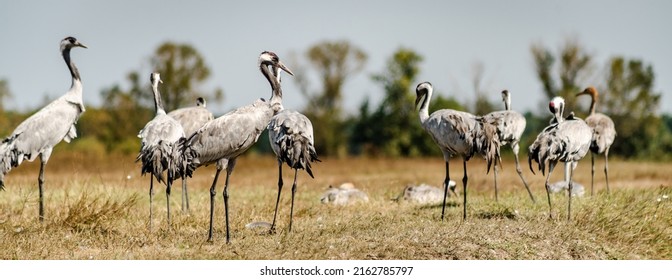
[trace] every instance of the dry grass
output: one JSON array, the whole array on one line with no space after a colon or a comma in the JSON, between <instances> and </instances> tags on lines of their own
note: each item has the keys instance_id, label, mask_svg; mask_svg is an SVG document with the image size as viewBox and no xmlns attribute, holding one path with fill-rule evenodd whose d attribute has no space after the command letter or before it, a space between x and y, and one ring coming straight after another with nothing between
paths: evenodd
<instances>
[{"instance_id":1,"label":"dry grass","mask_svg":"<svg viewBox=\"0 0 672 280\"><path fill-rule=\"evenodd\" d=\"M148 177L139 177L139 168L130 157L114 157L96 160L56 152L48 165L46 175L46 221L39 224L37 217L37 163L26 163L6 177L6 189L0 196L0 259L672 259L672 172L672 163L610 162L612 195L604 193L602 161L598 161L597 194L573 200L573 221L566 221L566 198L560 195L553 195L555 220L549 220L542 176L524 171L538 202L531 203L515 172L513 161L505 161L500 177L500 202L494 202L492 174L486 176L483 160L473 158L469 163L469 215L466 223L461 220L461 199L452 198L447 205L446 221L440 221L441 205L422 206L391 201L410 183L440 184L444 176L442 159L327 159L315 165L316 180L300 172L293 231L287 233L292 172L285 168L285 186L280 207L278 233L274 235L244 228L251 221L271 221L277 188L277 165L271 157L250 156L240 159L230 182L232 244L225 244L222 194L223 178L217 188L215 242L206 243L209 208L209 187L215 170L210 167L198 170L190 182L191 214L182 214L180 210L180 181L176 182L171 196L172 225L166 223L165 188L159 185L155 198L154 231L148 231ZM348 181L353 182L370 195L370 203L339 207L320 204L319 197L329 184L335 185ZM578 166L575 179L589 188L590 182L589 158ZM460 191L462 168L460 160L452 160L451 171ZM553 181L561 179L561 169L553 177Z\"/></svg>"}]
</instances>

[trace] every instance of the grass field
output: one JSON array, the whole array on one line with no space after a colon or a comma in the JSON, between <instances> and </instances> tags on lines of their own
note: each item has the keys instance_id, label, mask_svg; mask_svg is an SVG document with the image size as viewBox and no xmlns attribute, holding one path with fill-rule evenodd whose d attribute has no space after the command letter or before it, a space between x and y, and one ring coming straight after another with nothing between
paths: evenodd
<instances>
[{"instance_id":1,"label":"grass field","mask_svg":"<svg viewBox=\"0 0 672 280\"><path fill-rule=\"evenodd\" d=\"M209 189L214 173L213 167L199 169L189 183L192 212L187 215L180 211L180 182L176 181L171 197L172 223L167 225L165 188L162 184L157 188L154 207L154 230L148 231L149 199L149 177L139 177L139 167L132 156L89 159L83 156L65 155L56 151L47 167L45 193L46 217L43 223L38 222L37 162L26 163L6 176L6 191L0 194L0 259L672 259L672 163L628 162L614 160L610 163L612 192L608 196L604 189L603 161L597 160L596 195L591 197L588 188L584 197L573 200L572 221L566 221L567 202L565 194L552 195L554 219L549 221L542 174L533 175L526 166L523 171L537 199L536 205L530 201L515 171L513 161L505 160L500 176L500 201L495 203L492 174L486 175L484 161L477 157L469 162L469 204L467 222L461 219L462 209L461 198L451 198L448 203L446 220L440 221L441 205L420 205L393 202L407 184L426 183L439 186L444 176L444 164L440 158L407 159L325 159L314 166L315 180L301 171L295 207L293 232L287 233L292 172L286 167L277 234L244 228L246 224L255 221L271 221L277 188L277 164L271 156L248 156L240 159L231 178L230 195L232 243L225 244L222 191L223 176L217 189L215 235L214 243L206 243L209 211ZM318 199L328 186L350 181L369 194L370 203L345 206L322 205ZM587 157L577 166L575 180L590 188L590 161ZM451 161L451 173L461 193L462 164L458 158ZM557 168L551 181L560 180L562 169Z\"/></svg>"}]
</instances>

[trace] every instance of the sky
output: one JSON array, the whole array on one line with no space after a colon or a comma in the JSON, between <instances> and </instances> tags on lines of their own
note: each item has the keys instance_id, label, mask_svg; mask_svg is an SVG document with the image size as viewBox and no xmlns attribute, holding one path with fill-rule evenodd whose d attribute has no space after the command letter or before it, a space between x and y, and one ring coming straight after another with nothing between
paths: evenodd
<instances>
[{"instance_id":1,"label":"sky","mask_svg":"<svg viewBox=\"0 0 672 280\"><path fill-rule=\"evenodd\" d=\"M312 45L327 40L347 40L367 53L369 58L363 70L346 81L343 90L343 103L346 112L355 113L362 102L368 98L375 107L383 97L383 87L371 79L371 75L383 72L387 60L401 47L412 49L423 57L417 82L430 81L439 94L465 102L474 101L472 81L474 64L481 63L484 68L483 88L492 102L500 102L501 89L508 89L512 95L512 106L514 110L540 112L545 102L541 85L535 75L530 48L532 44L541 44L556 52L569 37L578 40L594 58L594 75L582 82L586 85L597 85L604 80L604 71L609 58L615 56L641 60L653 66L656 76L654 90L663 93L660 112L672 113L672 37L668 27L672 25L672 1L519 1L364 1L360 0L322 1L130 1L126 0L106 1L16 1L0 0L0 79L8 80L13 97L5 106L11 109L30 110L65 93L70 85L70 75L59 52L59 40L72 35L89 48L72 50L72 57L83 77L85 106L101 106L101 90L118 84L127 89L126 75L132 71L151 73L148 59L160 44L167 41L191 44L203 55L213 74L201 89L209 92L218 87L224 89L225 99L220 105L209 101L208 106L217 116L262 97L270 97L269 86L257 68L257 58L263 50L275 51L289 68ZM306 103L296 83L286 74L283 78L283 103L286 108L302 110ZM319 82L313 79L311 90L319 90Z\"/></svg>"}]
</instances>

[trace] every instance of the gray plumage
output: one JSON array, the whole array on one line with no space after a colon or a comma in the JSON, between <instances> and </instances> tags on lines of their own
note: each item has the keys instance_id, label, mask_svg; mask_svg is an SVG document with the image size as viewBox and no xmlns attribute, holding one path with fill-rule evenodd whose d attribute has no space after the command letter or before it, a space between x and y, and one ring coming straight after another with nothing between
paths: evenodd
<instances>
[{"instance_id":1,"label":"gray plumage","mask_svg":"<svg viewBox=\"0 0 672 280\"><path fill-rule=\"evenodd\" d=\"M85 110L82 97L82 84L79 72L70 56L71 49L77 47L88 48L73 37L66 37L60 43L60 51L71 74L71 87L65 94L52 102L19 124L10 136L4 139L0 145L0 190L4 188L4 177L12 168L17 167L26 159L31 162L40 156L41 165L38 179L39 193L39 220L43 221L44 217L43 196L44 170L55 145L63 141L68 143L77 136L75 125Z\"/></svg>"},{"instance_id":2,"label":"gray plumage","mask_svg":"<svg viewBox=\"0 0 672 280\"><path fill-rule=\"evenodd\" d=\"M190 136L206 123L214 118L213 114L206 108L206 103L204 97L198 97L195 106L187 107L174 110L168 113L168 115L178 121L183 128L186 136Z\"/></svg>"},{"instance_id":3,"label":"gray plumage","mask_svg":"<svg viewBox=\"0 0 672 280\"><path fill-rule=\"evenodd\" d=\"M188 177L199 166L216 163L216 173L210 190L211 206L208 242L213 240L214 198L216 184L221 170L226 167L226 179L223 194L225 207L226 225L226 239L228 244L230 240L228 205L228 194L229 178L234 168L237 157L246 151L257 141L259 136L267 127L272 116L282 109L282 92L269 67L279 67L286 71L291 73L273 52L266 51L261 53L258 62L259 68L270 84L272 89L272 98L267 102L262 99L256 100L253 104L242 107L208 122L192 135L188 139L184 146L183 161L186 167L185 172Z\"/></svg>"},{"instance_id":4,"label":"gray plumage","mask_svg":"<svg viewBox=\"0 0 672 280\"><path fill-rule=\"evenodd\" d=\"M548 165L548 172L545 183L549 207L549 216L552 217L549 183L550 175L558 162L564 162L571 165L575 168L577 161L584 157L589 149L592 136L592 131L588 125L582 120L575 117L571 114L567 119L563 119L563 115L565 103L561 97L554 97L549 104L549 108L554 115L555 121L541 132L537 137L533 144L529 146L528 161L531 171L534 173L532 166L532 160L536 161L538 165L538 169L544 174ZM568 220L571 216L571 194L568 203ZM572 190L572 175L570 171L569 182L569 194Z\"/></svg>"},{"instance_id":5,"label":"gray plumage","mask_svg":"<svg viewBox=\"0 0 672 280\"><path fill-rule=\"evenodd\" d=\"M502 90L502 97L505 108L505 110L492 112L483 116L487 123L491 123L496 125L501 145L510 145L514 153L516 166L516 170L524 185L532 201L535 202L534 197L527 183L522 174L522 169L519 163L519 143L526 126L526 120L523 115L515 111L511 110L511 98L508 90ZM496 200L498 200L497 179L498 170L497 167L497 162L500 160L495 160L493 170L494 175Z\"/></svg>"},{"instance_id":6,"label":"gray plumage","mask_svg":"<svg viewBox=\"0 0 672 280\"><path fill-rule=\"evenodd\" d=\"M142 161L141 174L150 173L150 219L149 224L152 228L152 218L153 178L156 178L158 182L162 182L166 184L167 209L167 220L170 224L170 195L172 182L183 174L180 163L181 157L181 152L178 147L180 142L185 142L185 135L182 126L174 119L167 115L163 107L161 98L158 88L158 83L162 82L159 73L152 73L150 79L154 96L156 116L144 126L137 136L141 139L141 149L135 161ZM167 177L164 179L164 171Z\"/></svg>"},{"instance_id":7,"label":"gray plumage","mask_svg":"<svg viewBox=\"0 0 672 280\"><path fill-rule=\"evenodd\" d=\"M468 181L466 163L473 155L480 154L486 159L489 171L492 162L499 157L499 148L500 144L496 126L485 119L468 113L449 109L438 110L429 115L428 109L433 90L431 83L423 82L416 87L416 106L420 104L419 116L422 126L429 134L442 151L446 165L446 176L444 182L444 198L442 210L442 220L445 212L445 203L450 180L449 171L449 161L452 156L461 156L463 160L464 173L463 178L463 219L466 219L467 185Z\"/></svg>"},{"instance_id":8,"label":"gray plumage","mask_svg":"<svg viewBox=\"0 0 672 280\"><path fill-rule=\"evenodd\" d=\"M282 167L284 162L291 168L295 170L292 188L292 195L290 213L290 221L288 231L291 233L293 212L294 198L296 190L296 178L299 169L305 169L310 176L314 178L311 168L311 162L320 161L317 157L314 145L313 129L311 121L304 115L296 111L283 109L272 117L268 125L268 132L270 145L277 157L278 163L278 192L273 220L270 231L274 233L280 196L283 184L282 175ZM280 70L278 67L275 72L278 86L280 86Z\"/></svg>"},{"instance_id":9,"label":"gray plumage","mask_svg":"<svg viewBox=\"0 0 672 280\"><path fill-rule=\"evenodd\" d=\"M607 192L609 192L608 163L608 156L610 147L613 143L617 134L613 120L609 117L601 113L596 113L596 105L599 97L597 90L593 87L587 87L584 91L577 94L577 96L586 94L591 96L590 114L585 120L588 125L593 131L593 133L590 148L591 152L591 196L595 192L593 191L595 168L595 154L604 154L605 160L605 166L604 170L606 182Z\"/></svg>"},{"instance_id":10,"label":"gray plumage","mask_svg":"<svg viewBox=\"0 0 672 280\"><path fill-rule=\"evenodd\" d=\"M168 115L178 121L182 127L186 136L189 137L207 122L214 119L213 115L210 111L206 109L206 100L202 97L198 97L196 100L196 105L189 107L177 109L168 113ZM182 212L189 212L189 202L187 188L187 182L186 177L182 179Z\"/></svg>"}]
</instances>

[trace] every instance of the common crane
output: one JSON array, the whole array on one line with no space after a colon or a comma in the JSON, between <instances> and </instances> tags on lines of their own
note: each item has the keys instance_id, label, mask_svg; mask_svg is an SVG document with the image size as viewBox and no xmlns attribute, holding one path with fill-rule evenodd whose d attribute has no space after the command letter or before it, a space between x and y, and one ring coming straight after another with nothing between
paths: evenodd
<instances>
[{"instance_id":1,"label":"common crane","mask_svg":"<svg viewBox=\"0 0 672 280\"><path fill-rule=\"evenodd\" d=\"M535 199L522 173L522 169L519 163L519 143L526 126L526 120L523 115L515 111L511 110L511 98L508 90L504 90L501 92L504 105L505 105L505 110L492 112L483 116L488 122L496 125L501 145L509 144L514 152L516 166L516 170L524 185L532 201L535 202ZM495 191L496 200L498 200L498 191L497 176L498 172L497 165L497 160L495 160L493 169L494 173Z\"/></svg>"},{"instance_id":2,"label":"common crane","mask_svg":"<svg viewBox=\"0 0 672 280\"><path fill-rule=\"evenodd\" d=\"M466 220L467 206L467 184L468 180L466 162L475 154L480 154L486 159L489 171L492 162L499 158L499 139L495 126L482 118L469 113L450 109L444 109L438 110L429 115L428 109L433 90L431 83L423 82L417 85L415 106L421 105L419 111L419 116L422 126L429 134L442 151L445 162L446 175L444 182L444 195L441 219L444 218L446 198L450 181L449 170L449 161L452 156L461 156L463 160L464 173L462 181L463 185L463 220Z\"/></svg>"},{"instance_id":3,"label":"common crane","mask_svg":"<svg viewBox=\"0 0 672 280\"><path fill-rule=\"evenodd\" d=\"M595 170L595 155L603 153L605 158L605 165L604 169L606 181L607 192L609 192L608 165L608 156L610 147L613 143L617 134L616 132L614 123L611 118L604 114L595 112L598 99L598 91L593 87L589 87L576 95L591 95L590 115L585 120L588 125L593 131L593 133L590 147L591 153L591 195L593 195L593 190Z\"/></svg>"},{"instance_id":4,"label":"common crane","mask_svg":"<svg viewBox=\"0 0 672 280\"><path fill-rule=\"evenodd\" d=\"M152 228L152 222L153 212L152 208L153 192L153 179L156 178L159 183L164 182L166 185L167 220L170 225L170 195L172 182L183 174L180 164L181 156L179 148L180 142L185 142L185 135L182 126L174 119L166 114L158 88L158 84L162 82L159 73L152 73L150 76L155 103L155 110L156 114L154 118L146 124L144 128L139 132L138 137L142 139L141 144L141 149L135 161L142 161L141 175L150 173L150 206L149 227ZM163 174L165 170L166 178L164 179Z\"/></svg>"},{"instance_id":5,"label":"common crane","mask_svg":"<svg viewBox=\"0 0 672 280\"><path fill-rule=\"evenodd\" d=\"M290 215L290 219L288 231L291 233L294 201L297 186L296 182L297 174L299 169L305 169L310 176L314 178L311 168L311 162L320 161L317 156L314 146L313 128L311 122L305 115L293 110L281 109L277 114L272 117L268 125L268 131L269 141L272 149L276 155L278 163L278 192L273 221L271 225L270 232L274 232L275 228L278 206L283 185L282 172L282 167L285 162L291 168L295 170L292 188ZM277 86L280 87L280 78L281 68L276 68L274 72L276 77Z\"/></svg>"},{"instance_id":6,"label":"common crane","mask_svg":"<svg viewBox=\"0 0 672 280\"><path fill-rule=\"evenodd\" d=\"M539 169L543 175L548 164L548 174L546 174L545 185L549 207L549 217L552 218L552 212L549 181L550 176L556 164L560 161L566 164L572 164L571 169L575 168L578 161L585 156L589 148L592 136L592 130L584 121L573 116L573 112L567 119L563 118L565 104L563 98L559 97L554 97L549 104L549 108L554 117L554 121L541 132L538 135L533 144L529 146L528 161L530 169L534 174L532 166L532 160L536 161ZM573 173L570 169L568 193L569 193L568 208L568 220L571 218L572 177Z\"/></svg>"},{"instance_id":7,"label":"common crane","mask_svg":"<svg viewBox=\"0 0 672 280\"><path fill-rule=\"evenodd\" d=\"M214 119L213 115L206 107L206 100L202 97L197 97L195 106L187 107L174 110L168 113L168 115L178 121L182 127L186 136L189 137L208 121ZM187 179L182 177L182 212L189 212L189 202L187 188Z\"/></svg>"},{"instance_id":8,"label":"common crane","mask_svg":"<svg viewBox=\"0 0 672 280\"><path fill-rule=\"evenodd\" d=\"M38 178L39 196L39 221L43 222L44 218L43 191L44 187L44 171L54 147L63 140L68 143L77 136L75 125L85 110L82 95L83 89L80 74L70 55L71 49L77 47L88 48L74 37L66 37L60 43L60 51L71 75L71 87L66 93L43 108L25 120L13 131L11 135L4 139L0 145L0 189L4 189L4 177L11 169L20 165L24 159L32 162L39 154L41 164Z\"/></svg>"},{"instance_id":9,"label":"common crane","mask_svg":"<svg viewBox=\"0 0 672 280\"><path fill-rule=\"evenodd\" d=\"M276 54L265 50L259 57L258 66L261 72L271 85L272 91L272 96L268 102L262 99L258 99L252 104L238 108L205 124L187 140L183 148L184 161L186 166L185 172L188 177L199 166L216 163L216 172L210 190L210 221L208 235L208 242L213 240L214 201L216 184L221 170L226 167L226 177L223 195L225 209L226 231L226 241L230 242L228 203L229 196L228 191L230 176L234 169L237 157L246 151L257 141L259 136L267 127L272 116L282 109L282 92L270 67L278 67L292 75L294 74L281 62Z\"/></svg>"}]
</instances>

